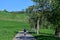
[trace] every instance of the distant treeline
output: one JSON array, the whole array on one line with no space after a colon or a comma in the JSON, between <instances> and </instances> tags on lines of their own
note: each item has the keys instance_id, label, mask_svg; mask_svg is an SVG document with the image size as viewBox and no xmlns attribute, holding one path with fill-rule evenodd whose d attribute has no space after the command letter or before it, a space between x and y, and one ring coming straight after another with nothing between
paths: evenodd
<instances>
[{"instance_id":1,"label":"distant treeline","mask_svg":"<svg viewBox=\"0 0 60 40\"><path fill-rule=\"evenodd\" d=\"M6 10L2 10L4 11L0 11L1 12L13 13L23 14L21 13L23 13L24 15L25 11L12 11L10 12Z\"/></svg>"}]
</instances>

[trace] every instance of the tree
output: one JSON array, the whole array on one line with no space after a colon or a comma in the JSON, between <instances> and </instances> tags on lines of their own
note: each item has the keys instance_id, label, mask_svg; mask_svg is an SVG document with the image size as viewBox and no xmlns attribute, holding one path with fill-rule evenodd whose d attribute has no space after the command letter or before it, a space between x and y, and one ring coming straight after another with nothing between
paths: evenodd
<instances>
[{"instance_id":1,"label":"tree","mask_svg":"<svg viewBox=\"0 0 60 40\"><path fill-rule=\"evenodd\" d=\"M35 8L34 9L37 15L36 14L37 18L36 20L38 21L36 21L37 25L37 35L39 32L39 27L40 23L39 22L43 21L42 22L41 24L43 27L45 18L47 21L47 18L45 16L48 14L45 12L49 11L49 13L51 8L53 8L49 6L51 6L50 3L51 5L50 1L46 0L33 0L31 1L35 2ZM42 21L40 21L40 20L41 20ZM46 23L46 22L45 21L45 23Z\"/></svg>"},{"instance_id":2,"label":"tree","mask_svg":"<svg viewBox=\"0 0 60 40\"><path fill-rule=\"evenodd\" d=\"M31 6L30 10L29 8L29 14L28 14L30 18L32 18L34 21L36 26L37 32L36 30L37 34L39 34L38 30L39 32L39 25L42 24L43 26L44 20L46 20L45 23L48 22L49 22L54 25L56 26L56 28L60 28L59 27L55 25L59 25L60 23L60 18L59 20L60 16L60 12L59 11L60 9L59 2L60 4L59 0L33 0L31 1L35 2L34 6ZM57 33L56 31L55 34ZM58 13L57 14L57 12L58 12ZM59 15L59 16L58 17L58 15ZM42 21L42 22L41 23L41 21ZM40 22L40 23L39 24L39 22ZM59 32L58 31L58 33L59 33Z\"/></svg>"},{"instance_id":3,"label":"tree","mask_svg":"<svg viewBox=\"0 0 60 40\"><path fill-rule=\"evenodd\" d=\"M28 12L29 12L28 16L29 14L30 18L34 18L32 19L36 21L34 21L35 23L35 28L38 35L39 33L39 26L41 22L40 19L41 21L41 16L42 18L42 24L44 20L44 16L45 14L44 13L45 9L44 8L45 6L47 1L45 0L46 1L38 0L32 0L37 3L35 5L30 7ZM47 9L47 8L46 7L46 9Z\"/></svg>"},{"instance_id":4,"label":"tree","mask_svg":"<svg viewBox=\"0 0 60 40\"><path fill-rule=\"evenodd\" d=\"M55 30L55 36L60 37L60 10L59 12L60 8L60 1L59 0L55 0L57 1L55 2L53 8L51 12L52 15L48 17L49 22L53 24L55 27L56 25Z\"/></svg>"},{"instance_id":5,"label":"tree","mask_svg":"<svg viewBox=\"0 0 60 40\"><path fill-rule=\"evenodd\" d=\"M56 25L55 30L55 35L60 37L59 35L60 33L60 29L59 31L60 27L60 10L59 12L60 8L58 7L56 7L52 12L52 17L51 15L48 19L50 23L51 22L55 27Z\"/></svg>"},{"instance_id":6,"label":"tree","mask_svg":"<svg viewBox=\"0 0 60 40\"><path fill-rule=\"evenodd\" d=\"M31 31L33 27L35 32L36 32L36 26L35 28L36 24L35 15L33 11L34 6L35 5L31 6L30 7L26 9L26 12L28 16L30 25L31 25Z\"/></svg>"},{"instance_id":7,"label":"tree","mask_svg":"<svg viewBox=\"0 0 60 40\"><path fill-rule=\"evenodd\" d=\"M33 31L37 32L38 35L39 25L40 17L40 13L34 9L36 9L36 6L32 5L34 6L31 6L26 10L28 13L29 18L31 23L33 23L34 28L35 30ZM33 22L31 22L32 20Z\"/></svg>"},{"instance_id":8,"label":"tree","mask_svg":"<svg viewBox=\"0 0 60 40\"><path fill-rule=\"evenodd\" d=\"M7 12L9 12L5 9L2 11Z\"/></svg>"}]
</instances>

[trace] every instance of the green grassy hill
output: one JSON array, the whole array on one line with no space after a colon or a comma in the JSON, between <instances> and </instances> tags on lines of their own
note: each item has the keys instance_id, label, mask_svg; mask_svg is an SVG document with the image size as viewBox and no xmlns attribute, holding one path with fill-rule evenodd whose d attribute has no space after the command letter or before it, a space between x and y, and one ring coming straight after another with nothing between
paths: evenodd
<instances>
[{"instance_id":1,"label":"green grassy hill","mask_svg":"<svg viewBox=\"0 0 60 40\"><path fill-rule=\"evenodd\" d=\"M12 40L15 35L18 31L21 31L25 28L27 28L28 30L29 24L27 20L27 16L24 14L15 14L15 16L12 15L14 14L4 12L0 12L0 40ZM13 18L14 17L16 18Z\"/></svg>"}]
</instances>

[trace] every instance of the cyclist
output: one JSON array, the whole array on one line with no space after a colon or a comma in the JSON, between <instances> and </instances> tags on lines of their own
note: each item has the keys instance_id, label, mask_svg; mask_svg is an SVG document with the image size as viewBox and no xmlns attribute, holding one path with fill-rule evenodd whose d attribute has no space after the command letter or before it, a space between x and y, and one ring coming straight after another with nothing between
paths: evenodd
<instances>
[{"instance_id":1,"label":"cyclist","mask_svg":"<svg viewBox=\"0 0 60 40\"><path fill-rule=\"evenodd\" d=\"M24 36L26 36L26 29L24 29Z\"/></svg>"}]
</instances>

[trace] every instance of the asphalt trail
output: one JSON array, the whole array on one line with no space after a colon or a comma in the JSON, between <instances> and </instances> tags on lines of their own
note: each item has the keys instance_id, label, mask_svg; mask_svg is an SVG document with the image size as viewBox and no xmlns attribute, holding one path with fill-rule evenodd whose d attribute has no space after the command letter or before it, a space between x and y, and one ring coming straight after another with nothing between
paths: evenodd
<instances>
[{"instance_id":1,"label":"asphalt trail","mask_svg":"<svg viewBox=\"0 0 60 40\"><path fill-rule=\"evenodd\" d=\"M21 31L17 33L16 36L12 39L15 40L36 40L32 35L27 32L26 35L27 36L24 36L24 32L22 31Z\"/></svg>"}]
</instances>

